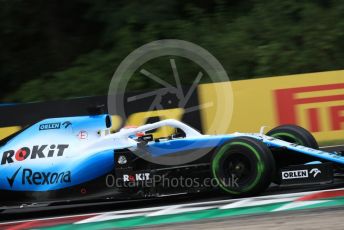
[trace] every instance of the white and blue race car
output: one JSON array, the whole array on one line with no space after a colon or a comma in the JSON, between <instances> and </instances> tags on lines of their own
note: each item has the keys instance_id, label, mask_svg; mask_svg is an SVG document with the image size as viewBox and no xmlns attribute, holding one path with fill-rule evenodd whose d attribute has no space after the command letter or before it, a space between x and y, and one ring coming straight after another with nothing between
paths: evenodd
<instances>
[{"instance_id":1,"label":"white and blue race car","mask_svg":"<svg viewBox=\"0 0 344 230\"><path fill-rule=\"evenodd\" d=\"M341 172L344 164L344 156L339 152L327 152L320 150L316 141L309 131L294 125L284 125L273 129L266 134L261 133L237 133L222 135L204 135L180 121L168 119L138 127L126 127L115 133L110 132L111 118L108 114L89 116L55 118L43 120L12 135L0 142L0 190L2 202L11 201L15 202L30 201L34 202L54 200L101 198L123 199L156 197L175 194L196 193L206 191L220 190L232 197L254 195L265 191L271 183L283 185L328 183L333 181L334 173ZM152 131L168 126L175 131L167 137L154 137Z\"/></svg>"}]
</instances>

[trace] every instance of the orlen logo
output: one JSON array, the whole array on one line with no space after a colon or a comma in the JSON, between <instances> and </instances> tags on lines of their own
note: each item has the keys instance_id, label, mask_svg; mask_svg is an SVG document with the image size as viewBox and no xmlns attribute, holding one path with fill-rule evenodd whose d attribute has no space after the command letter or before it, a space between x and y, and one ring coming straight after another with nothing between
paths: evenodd
<instances>
[{"instance_id":1,"label":"orlen logo","mask_svg":"<svg viewBox=\"0 0 344 230\"><path fill-rule=\"evenodd\" d=\"M295 88L281 89L275 91L278 120L279 124L299 124L301 116L305 115L310 131L315 132L325 131L325 125L331 130L340 130L344 128L344 83L337 83L339 84L322 85L302 87ZM329 124L320 123L323 121L329 120Z\"/></svg>"},{"instance_id":2,"label":"orlen logo","mask_svg":"<svg viewBox=\"0 0 344 230\"><path fill-rule=\"evenodd\" d=\"M61 123L48 123L46 124L41 124L39 127L39 129L40 131L45 130L56 129L60 129Z\"/></svg>"},{"instance_id":3,"label":"orlen logo","mask_svg":"<svg viewBox=\"0 0 344 230\"><path fill-rule=\"evenodd\" d=\"M31 150L29 147L23 147L16 151L12 150L5 151L2 156L1 165L12 163L15 161L19 162L28 159L44 158L57 156L58 157L63 156L64 151L69 147L69 145L63 144L57 145L57 146L53 144L48 147L48 145L40 145L42 146L37 145L33 146Z\"/></svg>"}]
</instances>

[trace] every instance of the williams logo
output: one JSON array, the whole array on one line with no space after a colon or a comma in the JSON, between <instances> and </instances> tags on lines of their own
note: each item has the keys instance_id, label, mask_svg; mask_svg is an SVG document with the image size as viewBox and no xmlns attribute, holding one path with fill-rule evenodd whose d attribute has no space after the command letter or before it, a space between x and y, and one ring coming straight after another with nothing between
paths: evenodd
<instances>
[{"instance_id":1,"label":"williams logo","mask_svg":"<svg viewBox=\"0 0 344 230\"><path fill-rule=\"evenodd\" d=\"M44 130L59 129L60 129L61 125L61 123L46 123L48 124L43 124L39 125L39 129L40 131Z\"/></svg>"},{"instance_id":2,"label":"williams logo","mask_svg":"<svg viewBox=\"0 0 344 230\"><path fill-rule=\"evenodd\" d=\"M70 146L65 144L55 145L54 144L49 146L47 145L36 145L31 148L27 147L23 147L17 150L17 151L13 150L9 150L4 152L2 156L1 165L12 163L15 161L21 161L31 158L29 159L44 158L48 158L56 156L58 157L63 156L64 152L64 151Z\"/></svg>"},{"instance_id":3,"label":"williams logo","mask_svg":"<svg viewBox=\"0 0 344 230\"><path fill-rule=\"evenodd\" d=\"M125 156L121 155L122 156L119 156L118 160L118 164L122 165L127 163L127 160Z\"/></svg>"},{"instance_id":4,"label":"williams logo","mask_svg":"<svg viewBox=\"0 0 344 230\"><path fill-rule=\"evenodd\" d=\"M71 173L70 171L62 172L35 172L30 169L24 168L22 171L22 177L21 184L24 185L50 185L66 183L71 183ZM7 177L8 182L11 188L17 176L21 169L21 168L17 169L11 177Z\"/></svg>"}]
</instances>

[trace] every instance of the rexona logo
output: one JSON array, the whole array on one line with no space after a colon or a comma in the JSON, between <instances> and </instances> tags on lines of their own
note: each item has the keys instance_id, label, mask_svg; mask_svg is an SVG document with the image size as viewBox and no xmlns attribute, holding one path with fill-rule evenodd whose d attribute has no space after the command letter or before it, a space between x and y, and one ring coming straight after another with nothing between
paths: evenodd
<instances>
[{"instance_id":1,"label":"rexona logo","mask_svg":"<svg viewBox=\"0 0 344 230\"><path fill-rule=\"evenodd\" d=\"M282 174L282 179L293 179L304 178L308 178L308 170L296 170L292 171L283 171Z\"/></svg>"},{"instance_id":2,"label":"rexona logo","mask_svg":"<svg viewBox=\"0 0 344 230\"><path fill-rule=\"evenodd\" d=\"M68 144L64 144L54 145L54 144L49 146L47 145L36 145L32 147L32 149L28 147L23 147L17 150L18 151L13 150L9 150L4 152L2 155L1 165L7 164L10 163L14 163L15 161L19 162L28 159L46 158L59 157L63 156L64 152L69 146Z\"/></svg>"},{"instance_id":3,"label":"rexona logo","mask_svg":"<svg viewBox=\"0 0 344 230\"><path fill-rule=\"evenodd\" d=\"M66 183L71 183L71 173L70 171L62 172L34 172L33 170L26 168L25 167L22 171L22 179L21 184L24 185L50 185ZM7 178L8 181L10 186L12 187L17 175L19 172L21 168L19 168L12 176Z\"/></svg>"}]
</instances>

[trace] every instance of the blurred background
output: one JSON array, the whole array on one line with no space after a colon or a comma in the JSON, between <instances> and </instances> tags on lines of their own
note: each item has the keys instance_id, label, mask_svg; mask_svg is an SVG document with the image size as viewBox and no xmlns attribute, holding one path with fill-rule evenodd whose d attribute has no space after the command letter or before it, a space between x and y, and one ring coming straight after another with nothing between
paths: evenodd
<instances>
[{"instance_id":1,"label":"blurred background","mask_svg":"<svg viewBox=\"0 0 344 230\"><path fill-rule=\"evenodd\" d=\"M71 1L63 0L0 0L0 102L22 102L41 101L106 94L111 77L119 64L133 50L151 41L169 38L186 40L198 44L212 53L223 65L233 80L344 69L344 0L304 0L298 1L286 0L282 1L274 0L267 1L259 0L195 0L185 1L179 0L161 1L155 0L143 1L75 0ZM154 87L142 78L135 78L130 85L131 90L139 90ZM194 74L183 74L182 79L184 84L190 84L196 78ZM165 66L156 65L156 73L171 72L169 64ZM185 65L182 70L186 73L191 72L192 65ZM163 74L168 79L172 74Z\"/></svg>"}]
</instances>

